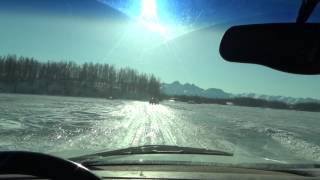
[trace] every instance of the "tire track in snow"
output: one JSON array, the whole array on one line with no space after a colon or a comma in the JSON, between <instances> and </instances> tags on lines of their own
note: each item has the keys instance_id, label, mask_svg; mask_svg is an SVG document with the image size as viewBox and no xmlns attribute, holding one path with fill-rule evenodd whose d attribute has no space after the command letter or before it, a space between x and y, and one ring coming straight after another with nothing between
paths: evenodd
<instances>
[{"instance_id":1,"label":"tire track in snow","mask_svg":"<svg viewBox=\"0 0 320 180\"><path fill-rule=\"evenodd\" d=\"M105 120L100 121L96 121L95 125L91 128L92 130L74 138L70 139L70 143L61 145L58 146L65 150L70 149L78 149L85 152L113 150L118 149L146 145L173 145L225 150L229 149L223 148L227 142L220 142L212 130L207 128L205 124L199 124L193 119L190 118L194 115L173 108L164 104L156 105L151 105L147 102L131 101L127 101L114 107L113 106L113 111L106 115Z\"/></svg>"},{"instance_id":2,"label":"tire track in snow","mask_svg":"<svg viewBox=\"0 0 320 180\"><path fill-rule=\"evenodd\" d=\"M119 129L120 132L116 132L118 137L115 136L114 143L123 143L121 146L137 146L155 144L177 145L179 141L180 142L186 142L183 132L181 131L183 124L176 123L175 121L180 121L178 116L176 112L169 108L163 105L150 105L146 102L132 102L123 106L123 108L118 112L114 115L121 115L123 120L122 121L123 125L122 129ZM114 144L119 145L121 144Z\"/></svg>"}]
</instances>

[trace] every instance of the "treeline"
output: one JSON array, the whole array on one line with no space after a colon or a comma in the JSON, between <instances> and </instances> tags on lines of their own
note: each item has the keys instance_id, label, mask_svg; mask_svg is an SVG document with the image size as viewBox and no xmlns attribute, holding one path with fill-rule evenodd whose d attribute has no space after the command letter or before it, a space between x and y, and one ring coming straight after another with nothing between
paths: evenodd
<instances>
[{"instance_id":1,"label":"treeline","mask_svg":"<svg viewBox=\"0 0 320 180\"><path fill-rule=\"evenodd\" d=\"M169 99L176 99L174 100L195 104L211 104L230 105L252 107L270 108L277 109L296 110L303 111L320 112L320 103L304 103L288 104L284 102L276 101L269 101L261 99L250 98L244 97L225 99L214 99L196 96L187 96L184 95L180 96L167 96L164 98Z\"/></svg>"},{"instance_id":2,"label":"treeline","mask_svg":"<svg viewBox=\"0 0 320 180\"><path fill-rule=\"evenodd\" d=\"M137 72L136 70L129 68L124 68L118 69L114 66L109 64L89 63L78 64L74 62L67 62L63 61L59 62L41 62L33 58L23 57L18 57L14 55L0 57L0 92L17 93L46 94L56 95L79 96L102 97L125 98L139 99L154 96L156 97L160 95L160 80L153 75L149 75Z\"/></svg>"}]
</instances>

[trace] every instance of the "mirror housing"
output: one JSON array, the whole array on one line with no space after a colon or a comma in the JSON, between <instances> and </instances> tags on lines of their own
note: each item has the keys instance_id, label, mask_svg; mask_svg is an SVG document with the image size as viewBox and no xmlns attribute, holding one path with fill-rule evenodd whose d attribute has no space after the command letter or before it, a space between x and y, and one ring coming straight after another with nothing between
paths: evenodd
<instances>
[{"instance_id":1,"label":"mirror housing","mask_svg":"<svg viewBox=\"0 0 320 180\"><path fill-rule=\"evenodd\" d=\"M320 74L320 24L316 23L308 23L304 24L294 23L277 23L275 24L266 24L248 25L234 26L227 30L222 39L220 46L220 54L226 61L243 63L247 63L263 65L277 70L290 73L311 75Z\"/></svg>"}]
</instances>

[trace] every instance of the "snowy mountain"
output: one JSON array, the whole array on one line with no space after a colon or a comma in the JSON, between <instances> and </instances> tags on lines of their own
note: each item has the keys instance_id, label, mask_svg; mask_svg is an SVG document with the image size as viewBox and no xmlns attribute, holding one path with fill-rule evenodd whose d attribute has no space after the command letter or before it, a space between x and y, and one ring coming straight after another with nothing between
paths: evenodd
<instances>
[{"instance_id":1,"label":"snowy mountain","mask_svg":"<svg viewBox=\"0 0 320 180\"><path fill-rule=\"evenodd\" d=\"M182 84L178 81L176 81L170 84L162 84L162 85L161 89L163 93L170 95L179 95L196 96L200 96L210 98L230 98L231 96L231 94L227 93L220 89L211 88L206 90L203 89L193 84L185 83L187 84Z\"/></svg>"},{"instance_id":2,"label":"snowy mountain","mask_svg":"<svg viewBox=\"0 0 320 180\"><path fill-rule=\"evenodd\" d=\"M185 83L187 84L182 84L178 81L176 81L170 84L165 84L167 83L162 84L161 91L166 94L171 95L177 95L196 96L200 96L208 98L222 98L220 99L239 97L245 97L257 99L262 99L270 101L279 101L284 102L290 104L300 103L311 102L320 103L320 100L311 98L298 98L282 96L264 95L263 95L252 93L233 94L225 92L224 91L220 89L212 88L206 90L199 87L193 84Z\"/></svg>"},{"instance_id":3,"label":"snowy mountain","mask_svg":"<svg viewBox=\"0 0 320 180\"><path fill-rule=\"evenodd\" d=\"M320 103L320 100L311 98L298 98L283 96L282 96L264 95L252 93L244 93L236 95L238 97L248 97L256 99L262 99L270 101L279 101L284 102L289 104L302 103L309 102Z\"/></svg>"}]
</instances>

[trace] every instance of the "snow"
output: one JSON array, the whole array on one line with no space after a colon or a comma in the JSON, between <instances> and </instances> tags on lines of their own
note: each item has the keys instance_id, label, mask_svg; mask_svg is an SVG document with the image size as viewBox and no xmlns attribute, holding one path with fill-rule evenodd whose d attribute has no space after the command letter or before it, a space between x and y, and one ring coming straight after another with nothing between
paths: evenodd
<instances>
[{"instance_id":1,"label":"snow","mask_svg":"<svg viewBox=\"0 0 320 180\"><path fill-rule=\"evenodd\" d=\"M320 160L320 113L289 111L231 106L209 105L200 104L200 105L181 103L173 101L165 101L158 105L149 105L148 102L68 97L22 95L0 94L0 150L26 150L46 153L66 157L75 156L105 150L111 150L133 146L150 145L174 145L207 148L231 152L240 157L256 157L280 161L295 160L310 162Z\"/></svg>"}]
</instances>

